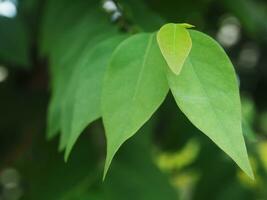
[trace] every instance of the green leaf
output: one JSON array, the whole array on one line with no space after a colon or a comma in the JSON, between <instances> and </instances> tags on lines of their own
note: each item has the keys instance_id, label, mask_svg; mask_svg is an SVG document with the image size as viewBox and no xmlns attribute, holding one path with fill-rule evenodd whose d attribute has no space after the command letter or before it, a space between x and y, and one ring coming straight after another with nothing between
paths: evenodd
<instances>
[{"instance_id":1,"label":"green leaf","mask_svg":"<svg viewBox=\"0 0 267 200\"><path fill-rule=\"evenodd\" d=\"M65 154L65 160L67 159L73 146L81 133L87 125L101 116L101 101L102 85L104 74L112 53L115 48L126 36L118 36L116 37L112 37L99 43L93 48L92 48L82 57L80 66L77 69L78 73L73 84L72 88L76 88L72 92L72 94L69 99L69 103L71 107L73 112L69 113L69 115L72 115L70 123L70 136L69 136Z\"/></svg>"},{"instance_id":2,"label":"green leaf","mask_svg":"<svg viewBox=\"0 0 267 200\"><path fill-rule=\"evenodd\" d=\"M249 161L244 140L242 133L241 122L241 109L239 93L235 72L231 62L223 50L213 39L202 33L195 31L189 31L193 42L193 47L190 54L185 63L181 73L178 77L169 70L167 74L169 85L176 101L179 107L192 123L204 133L224 151L252 178L253 174Z\"/></svg>"},{"instance_id":3,"label":"green leaf","mask_svg":"<svg viewBox=\"0 0 267 200\"><path fill-rule=\"evenodd\" d=\"M181 71L185 61L189 54L192 46L192 43L189 32L188 33L187 26L188 28L193 27L193 26L186 24L176 24L170 23L165 25L161 28L157 34L157 40L161 51L164 57L170 68L174 73L178 75Z\"/></svg>"},{"instance_id":4,"label":"green leaf","mask_svg":"<svg viewBox=\"0 0 267 200\"><path fill-rule=\"evenodd\" d=\"M67 146L71 132L71 127L73 119L71 118L73 117L75 98L74 98L76 91L78 87L82 86L78 85L80 77L79 77L83 66L85 61L91 53L91 52L98 44L107 39L110 37L112 37L117 34L116 30L112 29L108 26L107 25L105 30L110 30L105 32L100 32L100 30L95 30L90 33L88 33L88 36L92 34L97 35L94 37L86 43L86 47L80 51L80 55L77 55L77 58L73 57L74 60L73 60L65 66L67 67L71 67L70 64L72 65L73 71L69 71L72 72L67 74L69 78L69 79L64 78L65 82L64 88L66 86L66 90L64 94L64 98L61 102L61 128L62 133L61 134L60 146L60 150L63 150ZM93 62L92 59L91 62Z\"/></svg>"},{"instance_id":5,"label":"green leaf","mask_svg":"<svg viewBox=\"0 0 267 200\"><path fill-rule=\"evenodd\" d=\"M72 115L67 111L66 113L62 113L62 109L67 110L65 106L65 101L69 98L67 97L69 90L73 91L77 88L69 89L69 86L72 80L77 67L79 67L81 58L87 56L83 54L89 51L87 49L92 49L94 45L105 39L110 37L110 36L118 34L116 27L109 23L105 15L104 16L100 7L93 6L87 11L88 13L80 20L75 24L68 24L68 27L72 25L71 29L67 29L61 37L53 44L53 48L49 49L50 60L51 64L50 68L52 79L52 98L49 105L47 134L49 139L55 136L61 129L60 146L61 151L66 147L68 139L68 134L71 120L65 119ZM63 19L57 19L60 25ZM58 35L54 33L50 37ZM87 24L93 24L90 26Z\"/></svg>"},{"instance_id":6,"label":"green leaf","mask_svg":"<svg viewBox=\"0 0 267 200\"><path fill-rule=\"evenodd\" d=\"M113 56L104 81L103 89L102 106L103 120L106 133L107 143L107 156L105 165L104 178L110 165L111 161L119 147L129 138L134 135L137 131L152 115L161 104L165 98L168 92L168 86L164 71L164 69L167 65L162 57L156 42L155 34L138 34L124 41L115 51Z\"/></svg>"},{"instance_id":7,"label":"green leaf","mask_svg":"<svg viewBox=\"0 0 267 200\"><path fill-rule=\"evenodd\" d=\"M45 49L44 52L50 55L51 65L50 64L52 93L52 97L49 104L48 113L47 137L52 138L60 131L61 111L62 103L64 99L63 97L67 90L68 83L71 78L73 72L75 68L74 65L80 57L80 55L85 45L93 39L88 40L88 37L92 35L96 35L95 31L101 25L103 29L103 17L101 18L100 12L94 7L91 8L86 16L74 24L72 24L72 21L68 20L68 24L63 22L66 18L57 18L53 17L53 13L58 13L54 9L58 8L55 4L56 2L49 0L48 4L51 8L47 8L49 12L45 18L49 22L43 21L43 29L42 41L44 42L41 46ZM64 24L72 29L66 27L62 28L64 31L60 38L53 42L49 42L45 43L50 37L55 40L56 34L56 28L50 28L55 21L62 26ZM96 19L102 21L95 24L98 24L94 26L88 26L88 22L94 24ZM65 5L66 2L62 4L65 6L71 6L69 5ZM53 47L49 46L49 49L47 45L53 45Z\"/></svg>"}]
</instances>

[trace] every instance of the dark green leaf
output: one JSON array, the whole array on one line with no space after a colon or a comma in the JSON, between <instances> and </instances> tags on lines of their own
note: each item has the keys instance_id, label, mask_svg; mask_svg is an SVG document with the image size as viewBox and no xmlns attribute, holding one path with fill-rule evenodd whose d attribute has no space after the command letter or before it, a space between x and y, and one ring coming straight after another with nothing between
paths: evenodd
<instances>
[{"instance_id":1,"label":"dark green leaf","mask_svg":"<svg viewBox=\"0 0 267 200\"><path fill-rule=\"evenodd\" d=\"M71 121L65 123L70 123L70 133L66 150L65 158L67 158L71 150L77 139L81 133L87 125L101 116L101 104L102 84L107 65L108 65L111 55L116 46L121 42L124 37L121 36L117 37L112 37L98 44L94 47L89 49L88 50L81 59L80 64L77 68L76 73L76 77L74 78L72 83L69 87L74 89L69 97L68 102L71 112L65 114L73 115L70 117Z\"/></svg>"}]
</instances>

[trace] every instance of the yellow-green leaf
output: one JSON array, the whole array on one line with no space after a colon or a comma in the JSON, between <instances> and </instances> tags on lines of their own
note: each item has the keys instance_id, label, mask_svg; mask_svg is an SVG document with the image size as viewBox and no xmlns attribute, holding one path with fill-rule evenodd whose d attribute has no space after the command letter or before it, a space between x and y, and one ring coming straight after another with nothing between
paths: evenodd
<instances>
[{"instance_id":1,"label":"yellow-green leaf","mask_svg":"<svg viewBox=\"0 0 267 200\"><path fill-rule=\"evenodd\" d=\"M176 24L170 23L165 25L161 28L157 34L157 41L163 56L168 64L170 68L176 75L180 74L181 71L185 61L189 54L192 46L192 43L189 32L186 28L190 28L194 26L187 24Z\"/></svg>"}]
</instances>

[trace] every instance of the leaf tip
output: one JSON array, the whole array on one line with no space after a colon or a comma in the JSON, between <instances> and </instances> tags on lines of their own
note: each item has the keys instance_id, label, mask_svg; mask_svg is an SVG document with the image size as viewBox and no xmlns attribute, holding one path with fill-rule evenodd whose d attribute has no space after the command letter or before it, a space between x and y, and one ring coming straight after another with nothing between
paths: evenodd
<instances>
[{"instance_id":1,"label":"leaf tip","mask_svg":"<svg viewBox=\"0 0 267 200\"><path fill-rule=\"evenodd\" d=\"M108 153L106 159L105 163L103 175L102 180L104 182L108 171L111 164L112 158L115 156L110 157L109 155L108 157Z\"/></svg>"},{"instance_id":2,"label":"leaf tip","mask_svg":"<svg viewBox=\"0 0 267 200\"><path fill-rule=\"evenodd\" d=\"M181 68L179 67L170 67L171 71L177 76L181 73ZM180 64L183 65L183 64L184 63Z\"/></svg>"},{"instance_id":3,"label":"leaf tip","mask_svg":"<svg viewBox=\"0 0 267 200\"><path fill-rule=\"evenodd\" d=\"M187 29L195 28L196 26L186 23L182 23L178 24L180 25Z\"/></svg>"},{"instance_id":4,"label":"leaf tip","mask_svg":"<svg viewBox=\"0 0 267 200\"><path fill-rule=\"evenodd\" d=\"M66 146L65 152L64 155L64 160L67 161L68 160L74 145L76 141L76 139L70 138Z\"/></svg>"},{"instance_id":5,"label":"leaf tip","mask_svg":"<svg viewBox=\"0 0 267 200\"><path fill-rule=\"evenodd\" d=\"M112 161L116 153L120 147L122 143L111 142L110 140L107 140L107 151L105 163L103 175L102 180L104 181L108 172L109 169Z\"/></svg>"},{"instance_id":6,"label":"leaf tip","mask_svg":"<svg viewBox=\"0 0 267 200\"><path fill-rule=\"evenodd\" d=\"M242 169L247 176L254 181L255 179L254 173L251 166L249 159L248 158L248 162L247 167Z\"/></svg>"},{"instance_id":7,"label":"leaf tip","mask_svg":"<svg viewBox=\"0 0 267 200\"><path fill-rule=\"evenodd\" d=\"M253 172L252 170L250 174L247 175L253 180L254 181L255 181L255 177Z\"/></svg>"},{"instance_id":8,"label":"leaf tip","mask_svg":"<svg viewBox=\"0 0 267 200\"><path fill-rule=\"evenodd\" d=\"M67 162L69 158L70 152L71 151L67 148L65 151L64 156L64 161Z\"/></svg>"}]
</instances>

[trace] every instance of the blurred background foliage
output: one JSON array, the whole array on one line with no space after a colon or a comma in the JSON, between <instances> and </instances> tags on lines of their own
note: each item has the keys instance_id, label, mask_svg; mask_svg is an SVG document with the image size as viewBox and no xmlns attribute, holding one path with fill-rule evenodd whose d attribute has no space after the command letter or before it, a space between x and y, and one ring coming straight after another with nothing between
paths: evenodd
<instances>
[{"instance_id":1,"label":"blurred background foliage","mask_svg":"<svg viewBox=\"0 0 267 200\"><path fill-rule=\"evenodd\" d=\"M113 1L107 0L98 2L99 12L111 26L123 32L154 31L166 22L187 22L195 25L197 29L207 33L217 39L226 50L235 66L239 78L242 101L243 121L243 129L256 180L252 181L238 169L236 165L205 136L193 127L177 107L172 98L168 97L156 114L135 136L124 145L117 155L105 182L101 181L105 149L105 140L103 128L100 119L87 128L78 142L68 163L64 163L62 153L58 152L58 136L49 141L45 139L47 111L48 103L51 96L51 88L56 81L51 72L58 69L51 67L57 64L56 58L68 60L70 55L74 60L81 52L81 47L93 38L86 38L86 33L81 33L81 27L94 26L97 22L97 18L91 19L90 23L83 20L88 11L89 3L84 0L71 1L67 0L0 0L0 173L0 200L34 199L69 200L79 199L83 200L144 199L170 199L193 200L208 199L263 200L267 199L267 68L267 57L265 56L267 48L267 2L263 0L189 0L185 1L165 0L118 0L115 5ZM63 85L67 82L74 66L65 71L61 69L58 73L64 73Z\"/></svg>"}]
</instances>

